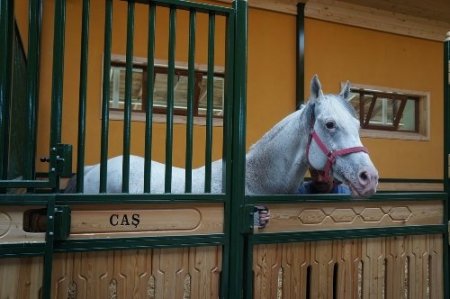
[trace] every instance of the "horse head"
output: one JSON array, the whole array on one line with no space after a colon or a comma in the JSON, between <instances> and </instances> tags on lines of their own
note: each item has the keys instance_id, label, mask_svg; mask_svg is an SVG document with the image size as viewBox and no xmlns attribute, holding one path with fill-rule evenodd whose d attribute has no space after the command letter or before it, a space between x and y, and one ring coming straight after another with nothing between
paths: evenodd
<instances>
[{"instance_id":1,"label":"horse head","mask_svg":"<svg viewBox=\"0 0 450 299\"><path fill-rule=\"evenodd\" d=\"M326 176L332 176L336 179L348 185L352 191L352 195L356 197L366 197L375 193L378 183L378 171L374 166L368 154L367 148L363 147L359 135L360 124L356 117L354 109L347 101L350 94L350 85L348 81L344 86L338 95L328 94L323 93L318 77L314 76L311 82L311 97L308 103L310 114L310 135L307 148L307 158L311 167L315 169L324 171Z\"/></svg>"}]
</instances>

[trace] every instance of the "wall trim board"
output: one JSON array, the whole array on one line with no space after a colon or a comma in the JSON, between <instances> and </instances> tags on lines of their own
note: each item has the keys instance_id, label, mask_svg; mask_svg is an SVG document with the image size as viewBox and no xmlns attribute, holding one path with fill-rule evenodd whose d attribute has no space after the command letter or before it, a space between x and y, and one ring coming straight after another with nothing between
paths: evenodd
<instances>
[{"instance_id":1,"label":"wall trim board","mask_svg":"<svg viewBox=\"0 0 450 299\"><path fill-rule=\"evenodd\" d=\"M289 0L247 0L250 7L279 12L293 15L297 15L297 3L306 3L305 8L305 17L317 19L369 29L437 41L443 41L450 28L450 22L443 22L423 17L419 17L386 10L373 8L362 5L357 5L337 0L311 0L307 1ZM216 0L220 2L231 3L231 0Z\"/></svg>"}]
</instances>

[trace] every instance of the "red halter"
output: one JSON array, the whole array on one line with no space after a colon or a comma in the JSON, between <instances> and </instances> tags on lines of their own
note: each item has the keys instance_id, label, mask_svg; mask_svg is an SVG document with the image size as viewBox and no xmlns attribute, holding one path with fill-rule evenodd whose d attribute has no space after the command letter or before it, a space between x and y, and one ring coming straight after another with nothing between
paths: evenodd
<instances>
[{"instance_id":1,"label":"red halter","mask_svg":"<svg viewBox=\"0 0 450 299\"><path fill-rule=\"evenodd\" d=\"M322 171L324 172L324 180L328 180L330 176L330 173L335 162L336 162L336 158L340 156L344 156L349 154L359 152L363 152L368 153L367 147L360 146L347 148L334 151L330 151L327 147L322 141L315 131L312 131L310 135L306 151L307 158L309 163L309 151L311 144L312 140L314 140L321 150L327 157L327 161Z\"/></svg>"}]
</instances>

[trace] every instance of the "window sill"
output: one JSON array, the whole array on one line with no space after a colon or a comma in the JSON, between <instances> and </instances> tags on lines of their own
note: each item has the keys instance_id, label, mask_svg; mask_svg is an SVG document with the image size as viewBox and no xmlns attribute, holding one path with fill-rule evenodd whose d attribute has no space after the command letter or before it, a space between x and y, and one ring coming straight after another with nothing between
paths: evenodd
<instances>
[{"instance_id":1,"label":"window sill","mask_svg":"<svg viewBox=\"0 0 450 299\"><path fill-rule=\"evenodd\" d=\"M396 131L387 131L375 130L361 129L360 132L360 136L363 137L371 138L390 139L409 140L420 141L429 141L430 139L429 137L419 133L404 132Z\"/></svg>"},{"instance_id":2,"label":"window sill","mask_svg":"<svg viewBox=\"0 0 450 299\"><path fill-rule=\"evenodd\" d=\"M124 121L124 115L122 111L118 111L110 110L109 115L109 119L113 121ZM132 112L131 117L131 121L138 122L145 122L146 118L145 113L137 112ZM158 123L166 123L167 118L166 114L159 114L155 113L153 116L153 122ZM173 123L178 124L186 124L187 117L182 115L173 115ZM194 125L202 126L206 126L206 117L194 117ZM213 127L223 127L223 118L213 118Z\"/></svg>"}]
</instances>

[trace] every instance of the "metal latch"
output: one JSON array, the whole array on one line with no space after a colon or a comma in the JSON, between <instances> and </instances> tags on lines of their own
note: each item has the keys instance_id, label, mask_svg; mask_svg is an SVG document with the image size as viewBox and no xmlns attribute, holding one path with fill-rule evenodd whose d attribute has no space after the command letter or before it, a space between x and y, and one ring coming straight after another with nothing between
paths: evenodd
<instances>
[{"instance_id":1,"label":"metal latch","mask_svg":"<svg viewBox=\"0 0 450 299\"><path fill-rule=\"evenodd\" d=\"M31 209L24 212L24 217L23 230L27 232L40 232L45 233L48 229L48 212L46 208L42 208L40 209ZM67 239L70 234L71 214L71 210L69 206L56 206L54 212L54 236L55 240L63 240Z\"/></svg>"},{"instance_id":2,"label":"metal latch","mask_svg":"<svg viewBox=\"0 0 450 299\"><path fill-rule=\"evenodd\" d=\"M55 239L58 240L64 240L68 238L70 234L71 216L71 210L69 206L56 206L55 209L55 221L54 225L55 229Z\"/></svg>"},{"instance_id":3,"label":"metal latch","mask_svg":"<svg viewBox=\"0 0 450 299\"><path fill-rule=\"evenodd\" d=\"M57 144L55 147L51 149L51 155L52 157L56 156L56 168L55 170L57 175L61 177L72 177L72 152L73 146L70 144ZM39 160L42 162L49 162L52 160L48 157L44 157Z\"/></svg>"},{"instance_id":4,"label":"metal latch","mask_svg":"<svg viewBox=\"0 0 450 299\"><path fill-rule=\"evenodd\" d=\"M56 170L58 175L62 177L71 177L72 175L72 148L73 148L71 144L57 144L56 148L56 152L57 156L56 155L57 165Z\"/></svg>"}]
</instances>

